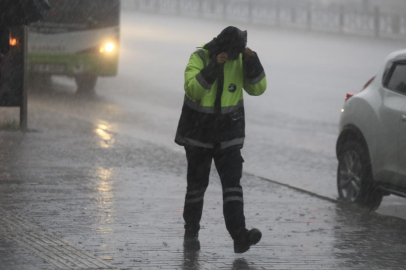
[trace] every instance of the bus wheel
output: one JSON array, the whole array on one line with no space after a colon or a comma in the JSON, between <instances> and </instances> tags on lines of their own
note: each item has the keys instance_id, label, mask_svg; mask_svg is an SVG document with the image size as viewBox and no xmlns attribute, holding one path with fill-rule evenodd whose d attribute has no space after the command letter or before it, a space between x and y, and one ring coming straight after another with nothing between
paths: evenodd
<instances>
[{"instance_id":1,"label":"bus wheel","mask_svg":"<svg viewBox=\"0 0 406 270\"><path fill-rule=\"evenodd\" d=\"M85 94L85 93L89 94L90 93L94 93L97 80L98 77L94 75L79 75L81 76L76 76L75 79L77 86L77 93L81 93Z\"/></svg>"},{"instance_id":2,"label":"bus wheel","mask_svg":"<svg viewBox=\"0 0 406 270\"><path fill-rule=\"evenodd\" d=\"M30 73L28 77L28 83L30 87L35 89L36 90L47 90L52 89L52 82L51 75L41 74L34 74Z\"/></svg>"}]
</instances>

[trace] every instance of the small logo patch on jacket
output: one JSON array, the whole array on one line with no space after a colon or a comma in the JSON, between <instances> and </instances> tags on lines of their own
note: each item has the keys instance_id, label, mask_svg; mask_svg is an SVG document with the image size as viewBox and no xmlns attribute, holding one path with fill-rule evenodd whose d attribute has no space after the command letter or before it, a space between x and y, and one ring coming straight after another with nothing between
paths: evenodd
<instances>
[{"instance_id":1,"label":"small logo patch on jacket","mask_svg":"<svg viewBox=\"0 0 406 270\"><path fill-rule=\"evenodd\" d=\"M233 93L237 90L237 86L234 84L230 84L228 88L229 92Z\"/></svg>"}]
</instances>

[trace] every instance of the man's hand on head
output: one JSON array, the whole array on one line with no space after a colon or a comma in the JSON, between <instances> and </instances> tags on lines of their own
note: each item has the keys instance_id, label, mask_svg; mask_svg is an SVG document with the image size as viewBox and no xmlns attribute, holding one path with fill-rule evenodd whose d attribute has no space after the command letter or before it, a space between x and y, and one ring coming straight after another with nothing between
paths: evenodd
<instances>
[{"instance_id":1,"label":"man's hand on head","mask_svg":"<svg viewBox=\"0 0 406 270\"><path fill-rule=\"evenodd\" d=\"M223 53L218 54L216 59L218 64L225 64L228 59L228 57L227 53L223 52Z\"/></svg>"},{"instance_id":2,"label":"man's hand on head","mask_svg":"<svg viewBox=\"0 0 406 270\"><path fill-rule=\"evenodd\" d=\"M251 50L251 49L247 47L245 50L244 55L243 53L243 58L247 60L250 60L256 57L256 53Z\"/></svg>"}]
</instances>

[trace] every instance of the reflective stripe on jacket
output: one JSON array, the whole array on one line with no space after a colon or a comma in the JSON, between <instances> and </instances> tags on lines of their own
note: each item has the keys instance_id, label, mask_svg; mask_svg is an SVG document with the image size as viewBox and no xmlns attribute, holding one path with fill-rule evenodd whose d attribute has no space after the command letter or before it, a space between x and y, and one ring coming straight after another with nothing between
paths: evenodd
<instances>
[{"instance_id":1,"label":"reflective stripe on jacket","mask_svg":"<svg viewBox=\"0 0 406 270\"><path fill-rule=\"evenodd\" d=\"M192 54L185 71L185 82L184 86L185 94L184 104L176 135L175 142L181 145L190 145L208 148L218 147L222 149L234 146L242 148L245 136L245 121L244 116L243 89L250 95L257 96L261 95L266 89L267 83L265 73L258 57L248 61L243 60L241 53L236 60L229 60L223 65L219 65L214 58L210 60L210 52L203 47Z\"/></svg>"}]
</instances>

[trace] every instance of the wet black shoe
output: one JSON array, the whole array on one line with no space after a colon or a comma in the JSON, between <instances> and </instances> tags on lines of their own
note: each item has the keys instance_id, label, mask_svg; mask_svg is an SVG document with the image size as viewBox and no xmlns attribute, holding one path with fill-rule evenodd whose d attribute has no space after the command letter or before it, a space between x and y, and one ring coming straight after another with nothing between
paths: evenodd
<instances>
[{"instance_id":1,"label":"wet black shoe","mask_svg":"<svg viewBox=\"0 0 406 270\"><path fill-rule=\"evenodd\" d=\"M184 242L183 244L185 248L192 250L200 250L200 242L198 238L199 234L198 232L194 232L186 230L185 233L184 238Z\"/></svg>"},{"instance_id":2,"label":"wet black shoe","mask_svg":"<svg viewBox=\"0 0 406 270\"><path fill-rule=\"evenodd\" d=\"M249 250L251 246L256 244L261 240L262 234L259 230L254 228L250 230L243 233L238 239L234 240L234 252L237 253L243 253Z\"/></svg>"}]
</instances>

